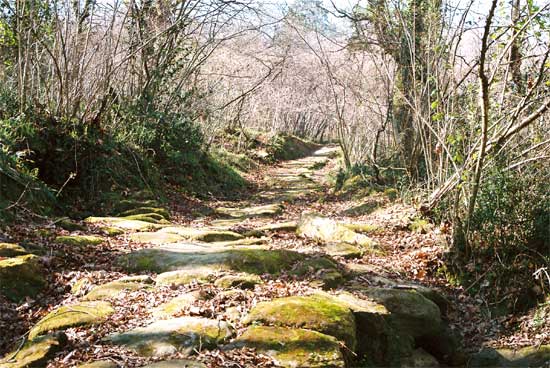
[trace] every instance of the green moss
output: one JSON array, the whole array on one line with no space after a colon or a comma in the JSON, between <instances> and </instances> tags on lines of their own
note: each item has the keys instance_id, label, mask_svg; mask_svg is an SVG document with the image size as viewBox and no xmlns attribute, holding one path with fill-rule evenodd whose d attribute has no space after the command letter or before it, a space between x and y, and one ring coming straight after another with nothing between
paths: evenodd
<instances>
[{"instance_id":1,"label":"green moss","mask_svg":"<svg viewBox=\"0 0 550 368\"><path fill-rule=\"evenodd\" d=\"M271 355L281 367L300 367L319 368L323 367L342 368L346 366L345 361L338 342L334 337L317 332L304 329L295 329L279 327L254 326L249 328L238 338L234 342L231 346L236 348L247 347L252 348L261 353Z\"/></svg>"},{"instance_id":2,"label":"green moss","mask_svg":"<svg viewBox=\"0 0 550 368\"><path fill-rule=\"evenodd\" d=\"M173 285L184 285L188 284L192 282L199 282L199 283L211 281L213 277L212 270L207 268L205 269L200 269L180 271L175 271L165 272L158 275L156 279L156 284L160 286Z\"/></svg>"},{"instance_id":3,"label":"green moss","mask_svg":"<svg viewBox=\"0 0 550 368\"><path fill-rule=\"evenodd\" d=\"M107 226L105 227L101 227L100 230L103 233L108 236L116 236L124 234L124 232L122 229L115 227L111 227Z\"/></svg>"},{"instance_id":4,"label":"green moss","mask_svg":"<svg viewBox=\"0 0 550 368\"><path fill-rule=\"evenodd\" d=\"M443 327L439 307L433 302L414 290L406 289L394 289L368 288L363 291L364 295L378 303L384 305L390 313L388 320L393 327L404 334L414 337L419 337L433 335L439 333Z\"/></svg>"},{"instance_id":5,"label":"green moss","mask_svg":"<svg viewBox=\"0 0 550 368\"><path fill-rule=\"evenodd\" d=\"M147 271L159 273L163 272L181 270L182 273L186 272L193 274L198 271L203 272L207 270L212 273L224 270L230 270L258 274L268 273L276 274L284 270L289 270L294 262L303 258L302 254L286 250L270 250L262 248L233 248L229 249L222 247L205 248L204 246L190 246L182 250L174 251L162 249L142 249L121 257L118 263L130 272L142 272Z\"/></svg>"},{"instance_id":6,"label":"green moss","mask_svg":"<svg viewBox=\"0 0 550 368\"><path fill-rule=\"evenodd\" d=\"M217 279L214 284L218 287L223 288L231 288L252 289L258 284L263 283L260 277L256 275L241 274L239 275L227 275Z\"/></svg>"},{"instance_id":7,"label":"green moss","mask_svg":"<svg viewBox=\"0 0 550 368\"><path fill-rule=\"evenodd\" d=\"M85 231L86 227L73 221L68 218L61 218L55 222L56 226L58 226L65 230L70 231Z\"/></svg>"},{"instance_id":8,"label":"green moss","mask_svg":"<svg viewBox=\"0 0 550 368\"><path fill-rule=\"evenodd\" d=\"M367 236L355 232L331 219L313 214L305 214L301 219L298 225L297 234L303 237L311 238L323 242L343 242L358 245L367 248L374 248L375 242Z\"/></svg>"},{"instance_id":9,"label":"green moss","mask_svg":"<svg viewBox=\"0 0 550 368\"><path fill-rule=\"evenodd\" d=\"M297 227L297 223L295 222L284 222L282 223L269 224L256 229L257 230L261 231L274 232L292 232L296 231Z\"/></svg>"},{"instance_id":10,"label":"green moss","mask_svg":"<svg viewBox=\"0 0 550 368\"><path fill-rule=\"evenodd\" d=\"M130 235L130 239L137 242L143 243L147 243L159 245L164 244L175 243L183 240L183 237L177 234L161 232L139 232Z\"/></svg>"},{"instance_id":11,"label":"green moss","mask_svg":"<svg viewBox=\"0 0 550 368\"><path fill-rule=\"evenodd\" d=\"M320 147L312 142L308 142L295 136L283 134L279 134L274 136L270 139L268 147L267 146L268 159L272 161L291 160L302 158L312 153L316 149Z\"/></svg>"},{"instance_id":12,"label":"green moss","mask_svg":"<svg viewBox=\"0 0 550 368\"><path fill-rule=\"evenodd\" d=\"M35 297L45 287L46 283L42 275L44 272L39 262L39 258L34 255L25 255L4 259L0 259L0 292L9 299L17 302L28 296Z\"/></svg>"},{"instance_id":13,"label":"green moss","mask_svg":"<svg viewBox=\"0 0 550 368\"><path fill-rule=\"evenodd\" d=\"M56 237L55 242L58 243L73 246L79 246L98 245L104 242L104 239L100 237L87 235L71 235L67 236L60 236Z\"/></svg>"},{"instance_id":14,"label":"green moss","mask_svg":"<svg viewBox=\"0 0 550 368\"><path fill-rule=\"evenodd\" d=\"M77 366L77 368L117 368L118 366L117 364L111 361L107 360L100 360L102 361L98 361L82 364Z\"/></svg>"},{"instance_id":15,"label":"green moss","mask_svg":"<svg viewBox=\"0 0 550 368\"><path fill-rule=\"evenodd\" d=\"M46 335L27 342L23 347L15 352L7 354L3 359L0 359L0 367L7 368L45 367L49 359L53 357L55 353L62 349L67 344L67 337L63 334L57 334L53 335Z\"/></svg>"},{"instance_id":16,"label":"green moss","mask_svg":"<svg viewBox=\"0 0 550 368\"><path fill-rule=\"evenodd\" d=\"M410 230L416 233L421 233L423 234L429 232L433 227L433 225L429 223L426 219L416 218L410 223L409 228Z\"/></svg>"},{"instance_id":17,"label":"green moss","mask_svg":"<svg viewBox=\"0 0 550 368\"><path fill-rule=\"evenodd\" d=\"M348 259L357 258L361 258L365 252L362 248L343 242L338 243L328 243L323 246L323 250L329 255L333 257L342 257Z\"/></svg>"},{"instance_id":18,"label":"green moss","mask_svg":"<svg viewBox=\"0 0 550 368\"><path fill-rule=\"evenodd\" d=\"M165 233L176 234L185 238L192 240L207 242L213 242L230 241L243 239L242 235L235 232L230 231L226 231L211 229L200 229L188 227L178 226L172 227L167 227L158 231L161 233Z\"/></svg>"},{"instance_id":19,"label":"green moss","mask_svg":"<svg viewBox=\"0 0 550 368\"><path fill-rule=\"evenodd\" d=\"M369 224L353 223L355 224L342 224L342 225L351 230L359 233L363 233L367 234L370 233L374 233L382 229L381 228L381 227L377 225Z\"/></svg>"},{"instance_id":20,"label":"green moss","mask_svg":"<svg viewBox=\"0 0 550 368\"><path fill-rule=\"evenodd\" d=\"M281 214L283 209L282 205L278 203L266 205L256 206L240 208L236 208L220 207L215 209L215 213L221 215L233 218L243 218L266 217L272 217Z\"/></svg>"},{"instance_id":21,"label":"green moss","mask_svg":"<svg viewBox=\"0 0 550 368\"><path fill-rule=\"evenodd\" d=\"M232 330L226 322L197 317L182 317L174 319L162 320L153 323L146 327L137 328L124 333L119 333L109 336L107 340L115 344L123 346L134 351L138 354L144 356L165 356L180 352L180 353L189 354L195 349L206 348L212 348L229 338L232 334Z\"/></svg>"},{"instance_id":22,"label":"green moss","mask_svg":"<svg viewBox=\"0 0 550 368\"><path fill-rule=\"evenodd\" d=\"M49 331L54 331L63 330L67 328L81 326L97 324L102 323L107 317L115 312L108 302L100 301L95 301L91 302L84 302L72 305L63 306L51 312L37 323L29 332L29 339L33 339Z\"/></svg>"},{"instance_id":23,"label":"green moss","mask_svg":"<svg viewBox=\"0 0 550 368\"><path fill-rule=\"evenodd\" d=\"M133 208L122 212L117 216L122 217L126 217L135 215L150 214L154 214L158 215L162 218L168 220L170 219L170 215L168 211L164 208L158 207L151 207L147 206L145 207L141 207Z\"/></svg>"},{"instance_id":24,"label":"green moss","mask_svg":"<svg viewBox=\"0 0 550 368\"><path fill-rule=\"evenodd\" d=\"M130 220L134 220L147 222L155 224L170 224L170 222L165 219L162 215L154 213L146 213L142 214L139 214L131 215L123 217L125 219Z\"/></svg>"},{"instance_id":25,"label":"green moss","mask_svg":"<svg viewBox=\"0 0 550 368\"><path fill-rule=\"evenodd\" d=\"M398 190L394 188L388 188L384 190L384 193L388 199L392 200L392 201L398 198L399 194Z\"/></svg>"},{"instance_id":26,"label":"green moss","mask_svg":"<svg viewBox=\"0 0 550 368\"><path fill-rule=\"evenodd\" d=\"M22 247L18 244L12 243L0 243L0 257L14 257L28 254L28 252Z\"/></svg>"},{"instance_id":27,"label":"green moss","mask_svg":"<svg viewBox=\"0 0 550 368\"><path fill-rule=\"evenodd\" d=\"M301 254L284 250L249 249L240 249L231 252L231 256L228 260L231 269L238 271L256 274L262 274L266 273L273 274L277 274L282 271L290 269L293 263L303 258Z\"/></svg>"},{"instance_id":28,"label":"green moss","mask_svg":"<svg viewBox=\"0 0 550 368\"><path fill-rule=\"evenodd\" d=\"M200 297L200 293L197 291L193 292L189 292L172 299L169 301L153 309L152 314L157 318L167 318L172 317L183 314L183 312L195 303Z\"/></svg>"},{"instance_id":29,"label":"green moss","mask_svg":"<svg viewBox=\"0 0 550 368\"><path fill-rule=\"evenodd\" d=\"M115 281L100 285L95 287L87 294L81 300L95 301L93 300L101 300L120 297L119 296L126 292L134 291L146 288L146 285L139 283L119 281Z\"/></svg>"},{"instance_id":30,"label":"green moss","mask_svg":"<svg viewBox=\"0 0 550 368\"><path fill-rule=\"evenodd\" d=\"M145 231L152 230L164 227L165 225L158 224L142 221L116 217L89 217L85 219L85 222L93 224L101 224L110 227L114 227L125 230Z\"/></svg>"},{"instance_id":31,"label":"green moss","mask_svg":"<svg viewBox=\"0 0 550 368\"><path fill-rule=\"evenodd\" d=\"M332 298L322 295L313 295L309 296L298 296L275 299L268 302L261 302L254 307L243 321L245 324L256 323L297 328L304 328L314 330L335 337L344 342L349 349L353 351L356 346L356 334L355 319L350 309L344 304L339 303Z\"/></svg>"}]
</instances>

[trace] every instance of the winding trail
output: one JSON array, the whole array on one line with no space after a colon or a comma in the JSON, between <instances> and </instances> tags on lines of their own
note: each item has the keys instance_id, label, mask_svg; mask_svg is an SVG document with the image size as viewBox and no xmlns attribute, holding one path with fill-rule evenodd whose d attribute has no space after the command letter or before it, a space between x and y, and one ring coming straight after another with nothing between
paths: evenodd
<instances>
[{"instance_id":1,"label":"winding trail","mask_svg":"<svg viewBox=\"0 0 550 368\"><path fill-rule=\"evenodd\" d=\"M76 230L56 239L64 251L97 254L97 259L90 259L77 271L65 272L71 279L72 290L58 298L59 307L42 312L43 317L29 330L29 342L0 362L0 367L20 367L35 361L52 366L65 366L108 367L266 367L275 365L290 367L434 366L463 363L463 356L455 333L448 321L453 318L450 303L438 290L405 280L428 281L426 272L438 240L437 234L414 233L408 230L412 210L393 202L383 193L358 199L337 197L327 188L326 177L336 164L337 147L327 146L305 158L284 162L265 171L258 190L239 202L212 202L209 214L186 221L171 221L165 209L157 207L154 199L142 198L125 207L118 216L88 218L86 230Z\"/></svg>"}]
</instances>

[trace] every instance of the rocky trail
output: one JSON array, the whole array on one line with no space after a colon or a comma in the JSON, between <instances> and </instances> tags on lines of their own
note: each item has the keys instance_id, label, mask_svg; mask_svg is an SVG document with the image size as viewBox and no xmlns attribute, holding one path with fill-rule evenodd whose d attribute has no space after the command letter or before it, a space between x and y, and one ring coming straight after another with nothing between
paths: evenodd
<instances>
[{"instance_id":1,"label":"rocky trail","mask_svg":"<svg viewBox=\"0 0 550 368\"><path fill-rule=\"evenodd\" d=\"M34 366L41 367L346 367L389 366L412 367L513 365L542 359L540 354L515 354L506 350L489 350L470 356L498 327L479 318L476 303L432 272L438 267L446 232L414 221L414 210L393 200L391 191L363 199L339 198L330 192L325 182L326 174L335 164L336 147L323 147L307 158L284 162L258 173L258 189L239 202L173 202L166 209L154 198L139 194L113 204L113 217L89 217L82 223L62 220L43 228L19 228L20 239L0 245L0 328L4 335L0 339L0 351L8 354L0 361L1 368Z\"/></svg>"}]
</instances>

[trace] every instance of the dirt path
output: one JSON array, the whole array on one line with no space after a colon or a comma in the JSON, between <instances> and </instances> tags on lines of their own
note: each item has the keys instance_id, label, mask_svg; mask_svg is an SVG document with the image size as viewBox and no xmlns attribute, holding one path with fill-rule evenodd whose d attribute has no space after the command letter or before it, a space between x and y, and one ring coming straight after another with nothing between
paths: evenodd
<instances>
[{"instance_id":1,"label":"dirt path","mask_svg":"<svg viewBox=\"0 0 550 368\"><path fill-rule=\"evenodd\" d=\"M335 164L336 147L324 147L308 157L268 168L259 179L258 190L239 202L206 202L188 210L187 214L172 212L172 217L152 199L145 197L118 204L120 216L87 218L85 227L66 230L59 236L59 223L55 232L40 238L48 251L41 258L42 266L49 271L46 289L36 298L28 294L26 304L16 303L5 309L6 346L22 334L32 340L7 357L0 367L19 367L36 360L39 366L75 366L87 362L96 362L94 367L138 367L157 362L166 362L152 367L219 367L257 366L330 367L399 365L418 366L464 363L452 321L465 312L451 303L442 293L426 286L445 286L429 273L438 261L442 234L431 230L428 225L416 232L409 230L413 213L410 208L391 201L392 193L374 195L357 200L333 196L324 181ZM479 332L473 323L462 327L469 338Z\"/></svg>"}]
</instances>

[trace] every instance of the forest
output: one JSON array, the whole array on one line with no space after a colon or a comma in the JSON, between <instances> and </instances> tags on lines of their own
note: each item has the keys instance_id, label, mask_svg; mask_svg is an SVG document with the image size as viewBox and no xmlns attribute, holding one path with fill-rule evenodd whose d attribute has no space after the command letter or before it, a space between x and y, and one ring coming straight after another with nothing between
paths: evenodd
<instances>
[{"instance_id":1,"label":"forest","mask_svg":"<svg viewBox=\"0 0 550 368\"><path fill-rule=\"evenodd\" d=\"M45 367L115 368L120 367L290 367L549 367L550 359L550 3L546 0L0 0L0 368Z\"/></svg>"}]
</instances>

